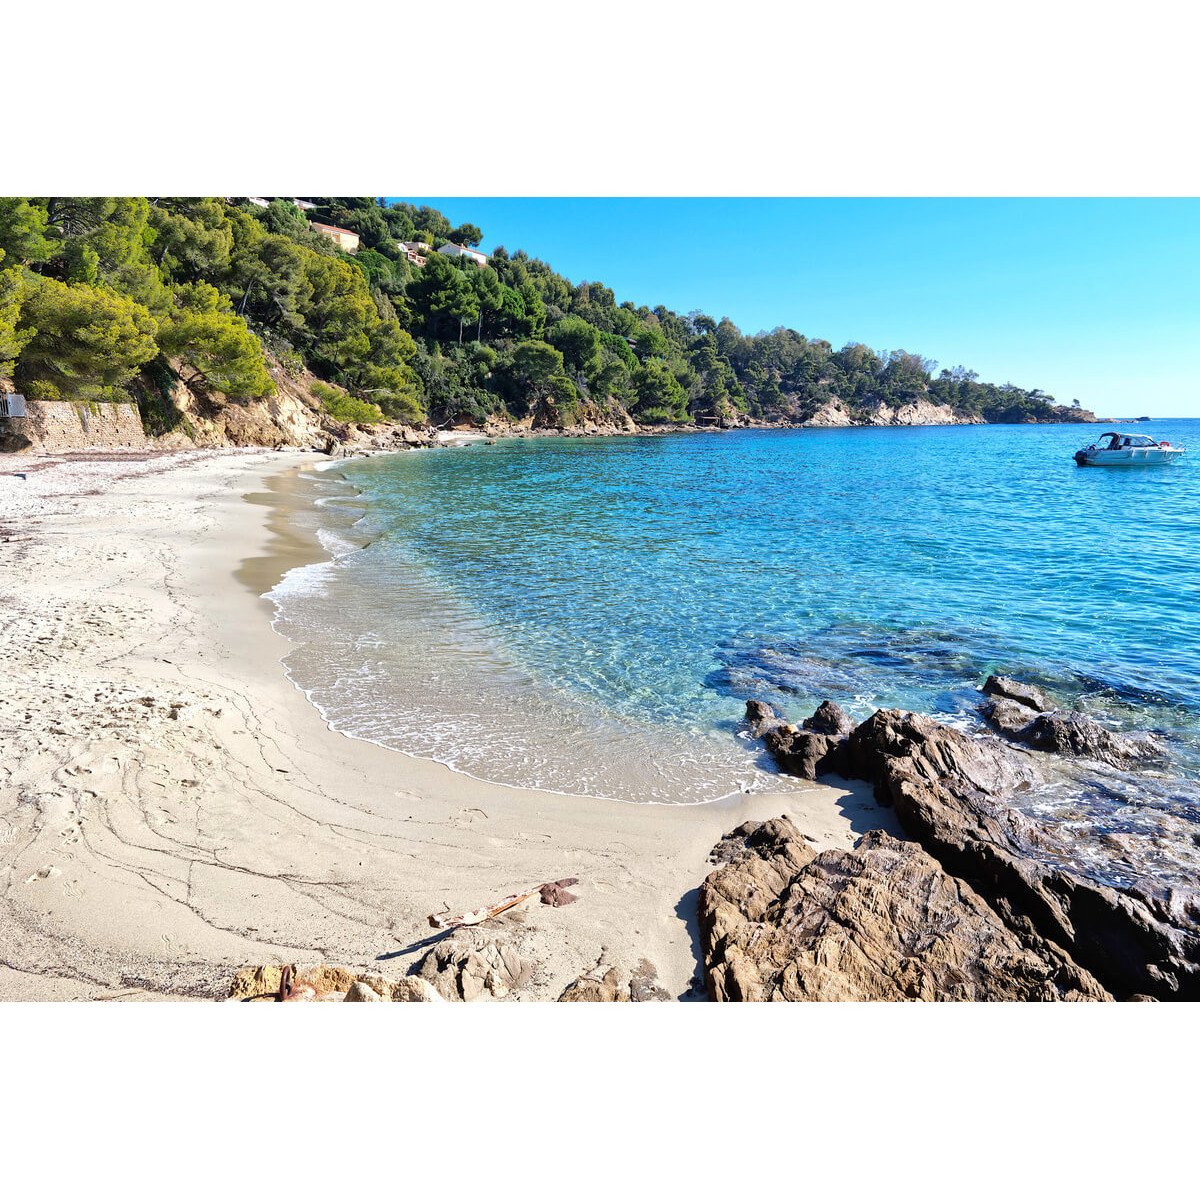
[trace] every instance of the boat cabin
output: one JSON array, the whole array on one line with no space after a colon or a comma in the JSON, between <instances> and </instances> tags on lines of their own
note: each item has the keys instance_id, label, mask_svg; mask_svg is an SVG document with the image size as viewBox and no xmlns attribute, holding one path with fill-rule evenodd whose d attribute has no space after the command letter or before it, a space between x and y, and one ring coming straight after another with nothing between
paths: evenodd
<instances>
[{"instance_id":1,"label":"boat cabin","mask_svg":"<svg viewBox=\"0 0 1200 1200\"><path fill-rule=\"evenodd\" d=\"M1113 431L1103 434L1097 445L1100 450L1109 450L1144 447L1157 447L1158 443L1149 437L1141 435L1125 435ZM1106 444L1104 439L1110 439Z\"/></svg>"},{"instance_id":2,"label":"boat cabin","mask_svg":"<svg viewBox=\"0 0 1200 1200\"><path fill-rule=\"evenodd\" d=\"M1152 438L1142 437L1140 433L1114 433L1100 433L1099 448L1103 450L1127 450L1136 446L1156 446L1159 444ZM1104 437L1109 439L1108 445L1104 445Z\"/></svg>"}]
</instances>

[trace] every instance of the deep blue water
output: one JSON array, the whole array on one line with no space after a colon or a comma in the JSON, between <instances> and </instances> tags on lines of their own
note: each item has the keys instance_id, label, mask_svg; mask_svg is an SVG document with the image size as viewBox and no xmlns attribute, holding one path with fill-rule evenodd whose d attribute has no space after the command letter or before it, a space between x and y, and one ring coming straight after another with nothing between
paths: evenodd
<instances>
[{"instance_id":1,"label":"deep blue water","mask_svg":"<svg viewBox=\"0 0 1200 1200\"><path fill-rule=\"evenodd\" d=\"M1191 773L1200 743L1200 555L1200 473L1192 462L1157 468L1078 469L1071 453L1102 430L1099 426L990 426L767 431L652 438L515 440L361 460L322 476L323 520L341 557L292 575L277 592L280 628L298 644L287 667L337 728L495 779L629 799L702 800L743 788L789 786L768 774L755 746L734 736L747 696L772 699L797 720L829 697L859 716L892 704L968 722L981 681L993 670L1037 681L1059 700L1122 727L1164 730L1182 776ZM1200 421L1163 421L1123 428L1200 449ZM337 475L362 493L352 502Z\"/></svg>"}]
</instances>

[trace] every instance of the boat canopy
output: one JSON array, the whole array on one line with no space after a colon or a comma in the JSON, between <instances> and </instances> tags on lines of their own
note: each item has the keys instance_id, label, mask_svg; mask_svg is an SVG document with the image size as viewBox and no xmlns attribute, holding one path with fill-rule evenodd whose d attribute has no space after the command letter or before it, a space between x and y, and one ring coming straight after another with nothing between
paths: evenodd
<instances>
[{"instance_id":1,"label":"boat canopy","mask_svg":"<svg viewBox=\"0 0 1200 1200\"><path fill-rule=\"evenodd\" d=\"M1101 439L1110 438L1114 439L1107 448L1112 449L1119 447L1155 447L1160 444L1153 439L1143 435L1127 435L1114 431L1109 431L1101 435Z\"/></svg>"}]
</instances>

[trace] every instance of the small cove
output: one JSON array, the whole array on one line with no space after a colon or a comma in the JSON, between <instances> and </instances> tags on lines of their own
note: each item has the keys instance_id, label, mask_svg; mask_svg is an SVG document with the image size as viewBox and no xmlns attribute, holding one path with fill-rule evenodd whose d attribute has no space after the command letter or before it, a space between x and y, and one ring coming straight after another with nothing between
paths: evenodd
<instances>
[{"instance_id":1,"label":"small cove","mask_svg":"<svg viewBox=\"0 0 1200 1200\"><path fill-rule=\"evenodd\" d=\"M754 431L661 438L528 439L359 460L309 477L319 502L306 517L333 558L293 570L272 593L278 627L293 643L286 668L336 729L497 782L639 802L700 803L738 792L792 787L737 730L746 697L768 698L797 720L828 696L862 719L877 707L900 706L970 726L979 683L993 670L1021 676L1116 728L1160 730L1172 749L1172 767L1137 788L1143 803L1183 816L1193 810L1200 727L1200 685L1192 667L1200 647L1196 537L1200 529L1200 480L1191 464L1133 471L1079 470L1069 457L1099 426L993 426ZM1163 420L1136 430L1188 445L1200 422ZM1129 810L1107 787L1095 809Z\"/></svg>"}]
</instances>

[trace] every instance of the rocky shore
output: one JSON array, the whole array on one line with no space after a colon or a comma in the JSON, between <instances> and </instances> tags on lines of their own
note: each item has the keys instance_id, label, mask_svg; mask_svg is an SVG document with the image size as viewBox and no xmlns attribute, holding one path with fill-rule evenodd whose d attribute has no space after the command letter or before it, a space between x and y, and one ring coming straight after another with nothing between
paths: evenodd
<instances>
[{"instance_id":1,"label":"rocky shore","mask_svg":"<svg viewBox=\"0 0 1200 1200\"><path fill-rule=\"evenodd\" d=\"M1080 832L1052 826L1023 814L1011 800L1042 782L1048 755L1066 754L1090 761L1126 763L1162 753L1155 741L1116 735L1079 714L1053 712L1039 692L1014 681L992 676L985 686L984 714L1013 741L972 736L920 715L896 710L879 711L856 727L828 701L798 728L758 701L749 702L746 721L784 770L810 778L831 772L869 782L879 803L893 808L908 841L869 831L851 850L815 854L785 819L738 827L714 851L719 864L699 894L707 982L713 999L1124 999L1191 1000L1200 997L1200 892L1146 877L1129 886L1111 887L1081 865Z\"/></svg>"}]
</instances>

